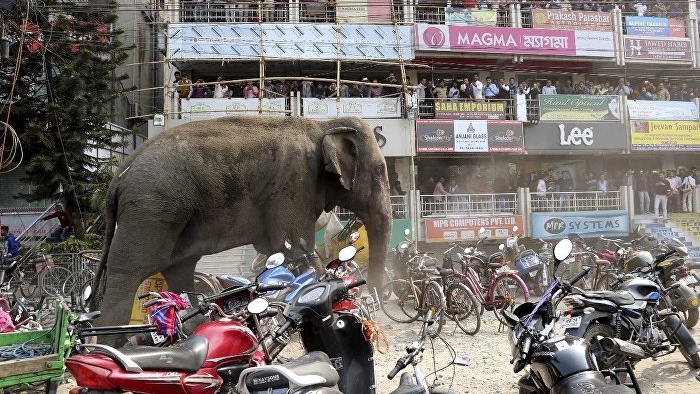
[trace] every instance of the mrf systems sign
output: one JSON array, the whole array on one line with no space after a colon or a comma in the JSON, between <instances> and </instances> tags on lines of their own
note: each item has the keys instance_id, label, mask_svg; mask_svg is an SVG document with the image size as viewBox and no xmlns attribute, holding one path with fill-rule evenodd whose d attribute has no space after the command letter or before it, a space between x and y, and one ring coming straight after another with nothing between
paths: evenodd
<instances>
[{"instance_id":1,"label":"mrf systems sign","mask_svg":"<svg viewBox=\"0 0 700 394\"><path fill-rule=\"evenodd\" d=\"M625 236L629 234L629 219L627 211L615 210L617 211L596 211L567 213L563 212L541 213L533 213L531 216L533 237L537 237L545 239L552 238L561 239L571 233L575 233L583 237L597 237L603 235L607 237L616 236Z\"/></svg>"}]
</instances>

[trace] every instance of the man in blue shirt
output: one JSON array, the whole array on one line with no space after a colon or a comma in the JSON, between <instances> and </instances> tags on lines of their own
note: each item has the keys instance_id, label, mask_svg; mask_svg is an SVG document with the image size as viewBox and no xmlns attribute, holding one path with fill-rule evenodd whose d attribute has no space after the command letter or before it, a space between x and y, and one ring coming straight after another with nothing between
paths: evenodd
<instances>
[{"instance_id":1,"label":"man in blue shirt","mask_svg":"<svg viewBox=\"0 0 700 394\"><path fill-rule=\"evenodd\" d=\"M483 91L483 95L486 100L495 99L499 92L499 89L495 83L493 83L490 77L486 77L486 82L484 85Z\"/></svg>"},{"instance_id":2,"label":"man in blue shirt","mask_svg":"<svg viewBox=\"0 0 700 394\"><path fill-rule=\"evenodd\" d=\"M9 227L3 224L0 228L0 241L5 242L6 244L5 256L12 258L16 257L18 254L21 246L20 242L16 239L15 235L9 232Z\"/></svg>"}]
</instances>

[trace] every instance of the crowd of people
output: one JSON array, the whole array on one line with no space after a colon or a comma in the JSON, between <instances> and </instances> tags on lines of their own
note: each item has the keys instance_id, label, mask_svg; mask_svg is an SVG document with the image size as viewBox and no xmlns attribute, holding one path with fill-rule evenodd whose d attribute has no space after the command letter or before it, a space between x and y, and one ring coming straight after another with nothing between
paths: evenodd
<instances>
[{"instance_id":1,"label":"crowd of people","mask_svg":"<svg viewBox=\"0 0 700 394\"><path fill-rule=\"evenodd\" d=\"M576 211L581 205L574 202L575 193L580 192L578 199L588 200L595 199L611 202L611 195L622 186L630 186L636 198L635 209L637 214L654 215L659 220L666 220L669 213L693 212L694 190L700 183L700 168L679 167L674 169L663 170L659 169L647 170L646 169L608 172L604 171L596 175L592 172L581 174L573 174L568 170L549 169L525 174L519 171L493 178L471 175L464 177L455 176L448 179L440 175L432 175L427 177L420 187L420 193L432 202L450 201L467 194L496 194L515 193L518 188L528 188L533 196L533 211ZM586 207L591 204L581 204Z\"/></svg>"},{"instance_id":2,"label":"crowd of people","mask_svg":"<svg viewBox=\"0 0 700 394\"><path fill-rule=\"evenodd\" d=\"M261 90L257 81L249 81L245 83L230 83L220 75L215 83L207 83L201 77L195 82L191 81L189 75L176 71L174 75L174 80L171 87L171 92L178 95L180 99L201 98L287 98L292 93L303 98L309 98L362 97L369 98L392 97L398 97L402 89L400 82L393 73L389 73L387 77L380 81L378 78L373 78L371 83L368 77L362 77L359 83L348 83L342 80L339 86L336 82L315 81L307 77L289 81L282 79L278 80L266 79ZM395 87L386 85L395 85Z\"/></svg>"}]
</instances>

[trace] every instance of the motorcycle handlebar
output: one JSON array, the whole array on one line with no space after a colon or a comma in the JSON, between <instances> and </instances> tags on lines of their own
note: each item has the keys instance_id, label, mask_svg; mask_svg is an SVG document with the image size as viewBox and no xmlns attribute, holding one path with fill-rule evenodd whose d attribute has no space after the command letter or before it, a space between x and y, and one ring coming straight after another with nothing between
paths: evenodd
<instances>
[{"instance_id":1,"label":"motorcycle handlebar","mask_svg":"<svg viewBox=\"0 0 700 394\"><path fill-rule=\"evenodd\" d=\"M275 337L279 337L283 335L287 329L289 329L292 324L292 321L288 319L289 320L286 320L284 324L277 329L274 334Z\"/></svg>"},{"instance_id":2,"label":"motorcycle handlebar","mask_svg":"<svg viewBox=\"0 0 700 394\"><path fill-rule=\"evenodd\" d=\"M404 356L397 360L395 367L391 370L387 376L388 379L390 380L394 378L396 374L406 367L408 364L407 360L407 356Z\"/></svg>"},{"instance_id":3,"label":"motorcycle handlebar","mask_svg":"<svg viewBox=\"0 0 700 394\"><path fill-rule=\"evenodd\" d=\"M655 262L660 262L665 260L669 257L677 252L675 248L672 248L670 251L663 253L660 255L656 257Z\"/></svg>"},{"instance_id":4,"label":"motorcycle handlebar","mask_svg":"<svg viewBox=\"0 0 700 394\"><path fill-rule=\"evenodd\" d=\"M270 291L275 291L282 290L288 287L288 285L286 284L258 284L256 288L256 291L262 293Z\"/></svg>"},{"instance_id":5,"label":"motorcycle handlebar","mask_svg":"<svg viewBox=\"0 0 700 394\"><path fill-rule=\"evenodd\" d=\"M581 272L580 272L569 281L569 284L572 285L579 281L580 280L586 275L587 275L591 268L589 267L584 267Z\"/></svg>"},{"instance_id":6,"label":"motorcycle handlebar","mask_svg":"<svg viewBox=\"0 0 700 394\"><path fill-rule=\"evenodd\" d=\"M530 335L527 335L524 340L523 346L522 346L520 355L522 359L526 359L529 353L532 342L532 339Z\"/></svg>"},{"instance_id":7,"label":"motorcycle handlebar","mask_svg":"<svg viewBox=\"0 0 700 394\"><path fill-rule=\"evenodd\" d=\"M358 287L367 283L368 282L364 279L361 279L345 286L346 290L349 290L353 288Z\"/></svg>"},{"instance_id":8,"label":"motorcycle handlebar","mask_svg":"<svg viewBox=\"0 0 700 394\"><path fill-rule=\"evenodd\" d=\"M144 303L142 307L149 308L152 306L157 304L158 303L163 301L164 300L160 298L157 298L153 299ZM139 297L140 299L143 297Z\"/></svg>"}]
</instances>

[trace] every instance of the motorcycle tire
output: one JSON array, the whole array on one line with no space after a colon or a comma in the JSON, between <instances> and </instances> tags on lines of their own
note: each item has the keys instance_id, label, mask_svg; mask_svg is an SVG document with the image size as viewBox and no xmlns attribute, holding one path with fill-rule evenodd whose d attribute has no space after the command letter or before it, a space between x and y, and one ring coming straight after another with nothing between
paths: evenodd
<instances>
[{"instance_id":1,"label":"motorcycle tire","mask_svg":"<svg viewBox=\"0 0 700 394\"><path fill-rule=\"evenodd\" d=\"M692 309L685 311L682 312L682 313L684 317L684 324L688 329L692 328L697 325L698 321L700 317L700 310L697 308L692 308Z\"/></svg>"},{"instance_id":2,"label":"motorcycle tire","mask_svg":"<svg viewBox=\"0 0 700 394\"><path fill-rule=\"evenodd\" d=\"M584 333L583 338L588 344L588 351L591 357L595 359L600 370L610 369L623 366L624 361L621 357L620 365L608 365L604 361L609 355L609 353L604 351L600 346L599 339L606 337L615 338L615 330L610 325L599 323L594 323L589 325ZM617 377L623 384L627 379L627 372L618 372Z\"/></svg>"},{"instance_id":3,"label":"motorcycle tire","mask_svg":"<svg viewBox=\"0 0 700 394\"><path fill-rule=\"evenodd\" d=\"M675 343L678 349L692 368L700 368L700 350L694 353L690 353L690 350L686 348L685 344L694 343L694 340L688 330L684 326L680 325L680 322L676 316L675 321L671 318L675 317L671 315L666 318L668 325L664 328L664 332L671 341L672 344Z\"/></svg>"}]
</instances>

